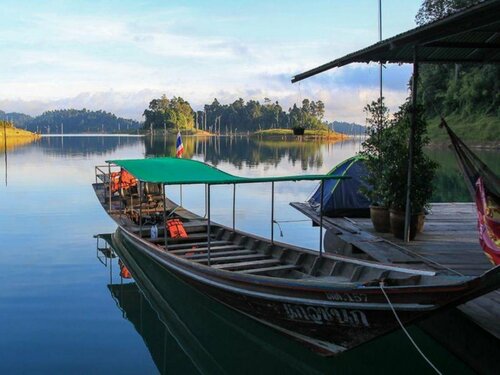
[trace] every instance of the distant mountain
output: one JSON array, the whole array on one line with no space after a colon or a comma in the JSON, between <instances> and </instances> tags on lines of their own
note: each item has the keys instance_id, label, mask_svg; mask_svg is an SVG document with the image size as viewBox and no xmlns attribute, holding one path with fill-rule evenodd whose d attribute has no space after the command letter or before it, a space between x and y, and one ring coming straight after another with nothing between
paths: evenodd
<instances>
[{"instance_id":1,"label":"distant mountain","mask_svg":"<svg viewBox=\"0 0 500 375\"><path fill-rule=\"evenodd\" d=\"M343 122L339 121L332 121L334 122L328 124L331 130L341 133L351 135L364 135L366 131L366 127L365 126L354 123Z\"/></svg>"},{"instance_id":2,"label":"distant mountain","mask_svg":"<svg viewBox=\"0 0 500 375\"><path fill-rule=\"evenodd\" d=\"M0 111L0 119L4 118L14 122L15 126L23 128L27 130L44 134L58 134L62 133L66 134L85 133L125 133L136 132L141 126L140 122L133 120L120 118L111 113L103 111L90 111L86 109L79 110L73 109L64 109L44 112L42 115L35 117L17 113L7 113Z\"/></svg>"},{"instance_id":3,"label":"distant mountain","mask_svg":"<svg viewBox=\"0 0 500 375\"><path fill-rule=\"evenodd\" d=\"M5 120L10 121L14 123L16 127L21 128L25 128L26 124L33 119L31 116L25 114L13 112L11 113L6 113L0 110L0 120Z\"/></svg>"}]
</instances>

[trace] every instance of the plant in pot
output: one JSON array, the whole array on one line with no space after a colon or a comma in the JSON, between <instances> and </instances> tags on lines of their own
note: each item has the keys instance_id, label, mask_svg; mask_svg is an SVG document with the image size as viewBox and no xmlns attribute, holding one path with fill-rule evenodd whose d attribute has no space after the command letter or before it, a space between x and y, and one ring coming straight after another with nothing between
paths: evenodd
<instances>
[{"instance_id":1,"label":"plant in pot","mask_svg":"<svg viewBox=\"0 0 500 375\"><path fill-rule=\"evenodd\" d=\"M364 112L366 113L367 131L368 136L362 145L363 148L360 154L364 159L364 163L367 173L364 179L365 184L360 188L361 192L371 201L370 210L370 215L375 230L382 233L390 231L389 212L389 203L387 192L387 187L384 178L384 163L385 155L390 147L390 144L385 135L390 124L389 119L389 112L384 103L383 98L379 98L377 101L373 101L364 108Z\"/></svg>"},{"instance_id":2,"label":"plant in pot","mask_svg":"<svg viewBox=\"0 0 500 375\"><path fill-rule=\"evenodd\" d=\"M390 204L390 220L391 232L397 237L403 239L407 193L408 155L408 141L410 132L411 116L411 103L407 101L394 116L391 126L387 128L384 134L386 141L390 143L391 147L387 148L384 154L384 168L382 178L385 182L385 193ZM410 231L410 240L414 238L417 233L423 229L424 211L427 206L432 195L433 188L432 183L438 165L424 153L424 148L429 142L426 125L423 115L423 106L416 106L416 127L414 139L412 179L410 189L410 206L411 210Z\"/></svg>"}]
</instances>

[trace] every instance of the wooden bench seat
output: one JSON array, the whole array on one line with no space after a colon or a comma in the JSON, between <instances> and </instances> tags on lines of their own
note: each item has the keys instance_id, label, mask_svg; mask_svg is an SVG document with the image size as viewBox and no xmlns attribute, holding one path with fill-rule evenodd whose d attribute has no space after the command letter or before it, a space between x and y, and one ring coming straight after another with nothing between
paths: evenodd
<instances>
[{"instance_id":1,"label":"wooden bench seat","mask_svg":"<svg viewBox=\"0 0 500 375\"><path fill-rule=\"evenodd\" d=\"M169 245L172 244L172 245L180 243L187 245L191 244L190 243L189 240L194 241L206 238L206 234L204 237L196 236L197 237L192 237L180 238L182 237L176 238L172 238L168 237L167 240ZM143 238L149 242L157 244L164 244L165 240L163 236L153 239L149 237Z\"/></svg>"},{"instance_id":2,"label":"wooden bench seat","mask_svg":"<svg viewBox=\"0 0 500 375\"><path fill-rule=\"evenodd\" d=\"M188 237L181 237L173 238L169 237L167 238L168 244L172 243L173 244L183 243L184 244L194 242L201 240L207 241L207 234L205 233L194 233L192 234L188 234ZM159 237L155 239L148 238L146 237L145 239L150 242L155 243L159 243L161 244L165 242L164 237Z\"/></svg>"},{"instance_id":3,"label":"wooden bench seat","mask_svg":"<svg viewBox=\"0 0 500 375\"><path fill-rule=\"evenodd\" d=\"M256 251L244 249L240 249L242 250L227 251L223 251L212 253L211 254L211 258L218 257L236 255L243 255L254 254L257 252ZM192 254L191 252L187 252L185 255L181 255L183 258L193 260L206 258L208 257L208 253L196 253Z\"/></svg>"},{"instance_id":4,"label":"wooden bench seat","mask_svg":"<svg viewBox=\"0 0 500 375\"><path fill-rule=\"evenodd\" d=\"M197 247L195 248L191 248L176 250L169 251L169 253L180 255L182 255L188 253L203 253L208 252L208 247ZM233 245L231 244L232 245L211 246L210 250L212 251L210 252L225 251L241 249L244 249L244 247L240 246Z\"/></svg>"},{"instance_id":5,"label":"wooden bench seat","mask_svg":"<svg viewBox=\"0 0 500 375\"><path fill-rule=\"evenodd\" d=\"M208 244L208 242L204 241L206 242L197 242L189 243L173 244L168 246L168 250L170 251L187 249L191 250L192 246L196 246L198 248L206 248ZM232 244L232 243L228 241L218 240L213 240L215 241L211 241L211 247L214 246L228 245Z\"/></svg>"},{"instance_id":6,"label":"wooden bench seat","mask_svg":"<svg viewBox=\"0 0 500 375\"><path fill-rule=\"evenodd\" d=\"M290 270L294 269L298 269L301 267L297 265L287 264L283 264L285 265L280 265L269 267L257 268L253 269L241 270L235 272L246 274L261 274L274 271Z\"/></svg>"},{"instance_id":7,"label":"wooden bench seat","mask_svg":"<svg viewBox=\"0 0 500 375\"><path fill-rule=\"evenodd\" d=\"M264 259L269 259L268 256L258 253L254 253L252 254L242 255L238 255L219 257L212 257L212 253L210 259L211 263L229 263L239 261L257 260ZM201 263L208 263L208 255L207 253L207 257L203 259L198 259L194 260L194 262Z\"/></svg>"},{"instance_id":8,"label":"wooden bench seat","mask_svg":"<svg viewBox=\"0 0 500 375\"><path fill-rule=\"evenodd\" d=\"M223 270L241 270L245 269L258 268L265 265L267 266L276 265L280 263L277 259L264 259L260 260L244 262L230 263L213 265L212 267Z\"/></svg>"}]
</instances>

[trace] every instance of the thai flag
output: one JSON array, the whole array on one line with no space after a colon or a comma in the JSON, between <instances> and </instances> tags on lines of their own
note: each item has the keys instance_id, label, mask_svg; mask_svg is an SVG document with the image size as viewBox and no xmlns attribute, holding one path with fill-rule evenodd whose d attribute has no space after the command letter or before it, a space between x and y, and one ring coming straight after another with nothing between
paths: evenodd
<instances>
[{"instance_id":1,"label":"thai flag","mask_svg":"<svg viewBox=\"0 0 500 375\"><path fill-rule=\"evenodd\" d=\"M183 145L180 130L177 134L176 145L176 156L179 158L181 158L184 151L184 149Z\"/></svg>"}]
</instances>

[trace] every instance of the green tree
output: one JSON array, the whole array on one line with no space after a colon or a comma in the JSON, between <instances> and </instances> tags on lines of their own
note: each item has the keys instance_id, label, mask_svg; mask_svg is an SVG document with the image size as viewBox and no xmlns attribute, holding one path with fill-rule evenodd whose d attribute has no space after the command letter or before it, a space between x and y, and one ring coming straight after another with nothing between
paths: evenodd
<instances>
[{"instance_id":1,"label":"green tree","mask_svg":"<svg viewBox=\"0 0 500 375\"><path fill-rule=\"evenodd\" d=\"M484 1L485 0L424 0L417 13L415 20L418 25L422 25L445 17L462 10L466 8Z\"/></svg>"},{"instance_id":2,"label":"green tree","mask_svg":"<svg viewBox=\"0 0 500 375\"><path fill-rule=\"evenodd\" d=\"M496 65L442 64L423 64L420 70L420 80L419 101L424 107L425 117L446 116L455 114L465 118L472 116L478 118L485 116L498 116L500 112L500 67ZM417 24L420 25L437 20L481 2L477 0L424 0L415 18Z\"/></svg>"},{"instance_id":3,"label":"green tree","mask_svg":"<svg viewBox=\"0 0 500 375\"><path fill-rule=\"evenodd\" d=\"M175 130L190 129L194 128L194 112L189 103L182 98L174 96L172 99L168 99L165 94L160 99L153 99L149 104L149 108L145 110L143 116L145 117L144 128L147 130L152 128L155 129L162 129L166 128Z\"/></svg>"}]
</instances>

